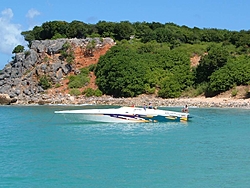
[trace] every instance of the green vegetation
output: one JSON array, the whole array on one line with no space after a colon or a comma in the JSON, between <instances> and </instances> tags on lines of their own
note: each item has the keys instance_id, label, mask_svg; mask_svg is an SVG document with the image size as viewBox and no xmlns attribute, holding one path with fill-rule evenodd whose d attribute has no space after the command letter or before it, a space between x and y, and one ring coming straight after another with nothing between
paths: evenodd
<instances>
[{"instance_id":1,"label":"green vegetation","mask_svg":"<svg viewBox=\"0 0 250 188\"><path fill-rule=\"evenodd\" d=\"M127 21L123 21L118 23L112 22L100 21L96 24L88 24L78 21L73 21L70 23L62 21L52 21L44 23L40 26L36 26L33 30L21 32L25 39L30 45L32 40L40 40L62 38L67 38L106 37L110 37L116 40L117 45L113 47L104 55L99 60L97 66L90 66L87 72L83 71L78 75L70 77L69 88L79 88L84 86L89 82L88 73L89 70L94 71L97 78L96 83L103 94L107 94L116 97L133 97L144 93L157 95L164 98L173 98L183 96L196 96L202 94L209 96L214 96L220 93L236 87L240 85L248 85L250 82L250 31L231 31L212 28L208 29L190 28L186 26L179 26L173 23L141 22L131 23ZM62 57L70 64L74 62L74 55L69 44L65 44L61 52ZM190 62L190 58L196 55L201 56L199 64L191 67ZM92 42L87 45L86 56L92 56L95 44L96 43ZM94 95L92 90L88 90L83 92L86 95ZM237 90L232 90L232 96L237 95ZM22 50L17 48L12 51L18 51Z\"/></svg>"},{"instance_id":2,"label":"green vegetation","mask_svg":"<svg viewBox=\"0 0 250 188\"><path fill-rule=\"evenodd\" d=\"M25 54L25 58L26 58L32 53L29 51L25 51L24 54Z\"/></svg>"},{"instance_id":3,"label":"green vegetation","mask_svg":"<svg viewBox=\"0 0 250 188\"><path fill-rule=\"evenodd\" d=\"M55 86L55 88L58 88L62 85L60 83L56 83Z\"/></svg>"},{"instance_id":4,"label":"green vegetation","mask_svg":"<svg viewBox=\"0 0 250 188\"><path fill-rule=\"evenodd\" d=\"M66 42L63 46L60 52L61 54L62 59L63 59L64 61L65 59L68 64L72 64L74 62L74 58L75 59L73 50L70 44Z\"/></svg>"},{"instance_id":5,"label":"green vegetation","mask_svg":"<svg viewBox=\"0 0 250 188\"><path fill-rule=\"evenodd\" d=\"M243 55L236 57L232 58L228 61L226 65L214 72L210 77L210 81L208 82L209 84L207 90L207 95L209 96L213 96L220 93L228 90L232 88L236 85L248 85L248 84L250 80L250 57L245 55Z\"/></svg>"},{"instance_id":6,"label":"green vegetation","mask_svg":"<svg viewBox=\"0 0 250 188\"><path fill-rule=\"evenodd\" d=\"M102 96L103 93L98 89L95 90L91 88L88 88L84 90L82 94L86 96L87 97L95 96L99 97Z\"/></svg>"},{"instance_id":7,"label":"green vegetation","mask_svg":"<svg viewBox=\"0 0 250 188\"><path fill-rule=\"evenodd\" d=\"M160 45L157 43L145 44L137 42L131 44L127 43L119 44L111 49L110 51L100 58L95 71L97 77L96 82L101 91L105 91L106 94L112 95L115 97L133 97L145 93L153 93L156 89L159 90L158 94L162 97L178 97L184 89L191 86L193 82L193 74L190 70L189 58L186 54L173 50L169 50L168 45ZM173 89L175 89L171 95L168 91ZM152 46L149 49L148 46Z\"/></svg>"},{"instance_id":8,"label":"green vegetation","mask_svg":"<svg viewBox=\"0 0 250 188\"><path fill-rule=\"evenodd\" d=\"M91 64L92 65L89 65L88 69L90 69L88 70L92 72L95 71L96 65L97 64Z\"/></svg>"},{"instance_id":9,"label":"green vegetation","mask_svg":"<svg viewBox=\"0 0 250 188\"><path fill-rule=\"evenodd\" d=\"M74 88L70 90L69 93L70 95L77 96L81 95L81 91L78 89Z\"/></svg>"},{"instance_id":10,"label":"green vegetation","mask_svg":"<svg viewBox=\"0 0 250 188\"><path fill-rule=\"evenodd\" d=\"M24 46L20 45L18 45L13 49L12 53L14 54L15 53L20 53L24 51Z\"/></svg>"},{"instance_id":11,"label":"green vegetation","mask_svg":"<svg viewBox=\"0 0 250 188\"><path fill-rule=\"evenodd\" d=\"M69 76L69 82L68 87L72 89L73 88L80 88L86 85L89 81L89 76L88 78L89 70L86 68L84 68L80 70L80 74L77 75L73 75Z\"/></svg>"},{"instance_id":12,"label":"green vegetation","mask_svg":"<svg viewBox=\"0 0 250 188\"><path fill-rule=\"evenodd\" d=\"M91 42L87 44L86 48L85 53L84 52L85 57L92 57L93 55L94 49L96 45L95 41L93 39Z\"/></svg>"},{"instance_id":13,"label":"green vegetation","mask_svg":"<svg viewBox=\"0 0 250 188\"><path fill-rule=\"evenodd\" d=\"M237 95L238 91L236 88L236 86L235 84L231 93L231 96L234 97Z\"/></svg>"},{"instance_id":14,"label":"green vegetation","mask_svg":"<svg viewBox=\"0 0 250 188\"><path fill-rule=\"evenodd\" d=\"M48 77L45 75L41 77L39 81L39 85L45 90L49 89L51 86L51 85L49 77Z\"/></svg>"}]
</instances>

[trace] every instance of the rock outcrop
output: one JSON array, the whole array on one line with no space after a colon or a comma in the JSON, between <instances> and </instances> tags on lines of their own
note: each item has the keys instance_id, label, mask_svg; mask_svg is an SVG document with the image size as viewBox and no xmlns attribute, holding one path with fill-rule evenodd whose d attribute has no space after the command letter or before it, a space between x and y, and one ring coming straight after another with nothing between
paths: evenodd
<instances>
[{"instance_id":1,"label":"rock outcrop","mask_svg":"<svg viewBox=\"0 0 250 188\"><path fill-rule=\"evenodd\" d=\"M11 102L11 97L10 99L9 95L5 94L0 94L0 104L5 105L9 105Z\"/></svg>"},{"instance_id":2,"label":"rock outcrop","mask_svg":"<svg viewBox=\"0 0 250 188\"><path fill-rule=\"evenodd\" d=\"M111 46L115 44L112 38L105 38L101 40L98 38L88 38L84 39L66 39L48 40L44 40L40 41L36 40L32 42L30 49L24 52L16 54L12 61L8 63L0 73L0 94L5 94L10 97L1 97L0 104L9 104L16 101L20 103L22 101L21 103L38 103L38 101L45 101L44 96L45 91L39 83L39 79L43 76L48 76L53 84L59 84L62 79L72 72L77 72L72 64L63 59L60 54L62 49L65 43L70 44L72 50L78 48L82 49L82 56L84 56L84 52L86 48L89 43L95 44L94 50L97 51L107 45Z\"/></svg>"}]
</instances>

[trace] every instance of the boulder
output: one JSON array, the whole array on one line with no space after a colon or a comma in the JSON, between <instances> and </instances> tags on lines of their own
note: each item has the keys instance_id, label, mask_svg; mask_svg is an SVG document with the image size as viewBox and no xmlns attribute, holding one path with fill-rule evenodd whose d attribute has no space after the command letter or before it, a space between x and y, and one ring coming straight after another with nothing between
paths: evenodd
<instances>
[{"instance_id":1,"label":"boulder","mask_svg":"<svg viewBox=\"0 0 250 188\"><path fill-rule=\"evenodd\" d=\"M0 94L0 105L10 105L10 104L12 100L8 94Z\"/></svg>"}]
</instances>

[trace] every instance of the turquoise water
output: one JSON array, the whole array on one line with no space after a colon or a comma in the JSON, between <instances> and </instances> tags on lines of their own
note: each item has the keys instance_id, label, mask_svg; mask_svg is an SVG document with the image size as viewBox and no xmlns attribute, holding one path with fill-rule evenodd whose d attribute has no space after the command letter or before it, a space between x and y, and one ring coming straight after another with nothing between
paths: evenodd
<instances>
[{"instance_id":1,"label":"turquoise water","mask_svg":"<svg viewBox=\"0 0 250 188\"><path fill-rule=\"evenodd\" d=\"M70 119L58 114L53 114L54 110L72 109L74 107L51 106L16 107L11 106L1 106L0 111L0 187L37 187L102 187L106 188L117 187L188 187L192 188L231 187L250 187L250 111L243 109L213 109L191 108L190 112L193 116L192 121L187 123L159 123L119 124L91 123L76 119ZM178 108L163 108L174 110L181 110Z\"/></svg>"}]
</instances>

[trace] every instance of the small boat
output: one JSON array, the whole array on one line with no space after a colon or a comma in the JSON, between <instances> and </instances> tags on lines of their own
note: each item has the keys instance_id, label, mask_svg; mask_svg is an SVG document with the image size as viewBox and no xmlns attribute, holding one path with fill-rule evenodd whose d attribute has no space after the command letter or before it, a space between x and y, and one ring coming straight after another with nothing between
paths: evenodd
<instances>
[{"instance_id":1,"label":"small boat","mask_svg":"<svg viewBox=\"0 0 250 188\"><path fill-rule=\"evenodd\" d=\"M68 114L81 115L81 118L85 120L91 121L102 122L116 122L120 123L125 122L123 123L134 122L185 122L189 120L189 113L170 111L157 109L153 109L137 107L119 107L121 108L117 108L95 109L89 109L75 110L71 110L55 111L56 114Z\"/></svg>"}]
</instances>

